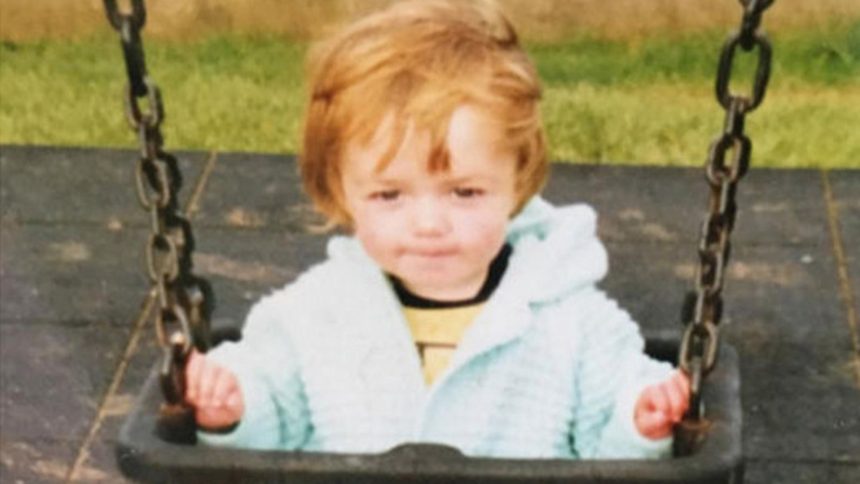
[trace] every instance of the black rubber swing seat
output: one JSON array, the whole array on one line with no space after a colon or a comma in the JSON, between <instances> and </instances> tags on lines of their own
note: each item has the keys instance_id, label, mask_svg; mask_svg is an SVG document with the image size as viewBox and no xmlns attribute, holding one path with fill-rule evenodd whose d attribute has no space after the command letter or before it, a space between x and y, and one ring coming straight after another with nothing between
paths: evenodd
<instances>
[{"instance_id":1,"label":"black rubber swing seat","mask_svg":"<svg viewBox=\"0 0 860 484\"><path fill-rule=\"evenodd\" d=\"M719 363L708 377L703 396L707 417L712 424L706 439L694 454L665 460L571 460L557 459L537 460L480 458L466 457L454 448L429 444L406 444L381 454L341 454L306 452L264 451L171 444L159 438L155 432L159 406L162 400L156 366L145 384L136 406L123 425L116 450L119 466L127 477L140 481L158 483L236 483L269 482L327 484L336 483L439 483L462 482L487 484L548 483L740 483L743 477L739 365L737 352L723 343L719 356ZM677 353L678 341L661 335L647 338L647 352L657 358L671 362Z\"/></svg>"}]
</instances>

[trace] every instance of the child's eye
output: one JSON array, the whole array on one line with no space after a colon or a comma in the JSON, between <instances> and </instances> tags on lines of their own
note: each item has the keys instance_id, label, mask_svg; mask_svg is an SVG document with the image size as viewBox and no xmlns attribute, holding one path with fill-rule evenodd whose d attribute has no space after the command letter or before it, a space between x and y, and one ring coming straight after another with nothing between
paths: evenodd
<instances>
[{"instance_id":1,"label":"child's eye","mask_svg":"<svg viewBox=\"0 0 860 484\"><path fill-rule=\"evenodd\" d=\"M383 190L372 193L370 198L375 200L386 201L396 201L400 195L400 191L392 189L393 190Z\"/></svg>"},{"instance_id":2,"label":"child's eye","mask_svg":"<svg viewBox=\"0 0 860 484\"><path fill-rule=\"evenodd\" d=\"M478 188L470 187L458 187L453 189L453 194L458 198L464 199L475 198L481 195L483 195L484 191Z\"/></svg>"}]
</instances>

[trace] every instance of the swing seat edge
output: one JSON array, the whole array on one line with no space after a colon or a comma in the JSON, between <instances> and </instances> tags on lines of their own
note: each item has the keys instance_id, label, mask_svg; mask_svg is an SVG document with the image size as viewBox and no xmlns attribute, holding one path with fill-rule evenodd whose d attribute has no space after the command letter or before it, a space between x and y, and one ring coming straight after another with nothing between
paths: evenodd
<instances>
[{"instance_id":1,"label":"swing seat edge","mask_svg":"<svg viewBox=\"0 0 860 484\"><path fill-rule=\"evenodd\" d=\"M125 476L138 482L159 483L280 482L317 484L350 483L431 483L470 482L486 484L567 483L597 482L615 484L652 483L741 483L743 478L742 415L740 396L739 356L729 344L721 344L719 363L711 374L703 397L708 417L713 422L708 437L693 455L663 460L542 460L477 458L465 457L455 449L435 444L409 444L396 447L383 454L345 454L248 450L173 444L160 439L155 432L158 410L161 403L157 366L150 372L133 409L121 428L115 450L118 466ZM674 359L678 346L677 335L646 334L646 351L653 356L668 360Z\"/></svg>"}]
</instances>

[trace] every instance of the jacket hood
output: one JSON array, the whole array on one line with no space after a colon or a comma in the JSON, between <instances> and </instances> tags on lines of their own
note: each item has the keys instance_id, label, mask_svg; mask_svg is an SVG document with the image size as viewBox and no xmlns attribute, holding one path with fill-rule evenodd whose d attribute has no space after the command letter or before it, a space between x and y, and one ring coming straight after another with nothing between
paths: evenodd
<instances>
[{"instance_id":1,"label":"jacket hood","mask_svg":"<svg viewBox=\"0 0 860 484\"><path fill-rule=\"evenodd\" d=\"M596 234L596 213L590 206L582 204L559 207L555 207L539 197L534 197L509 224L506 239L514 247L507 270L499 290L508 285L507 289L525 297L528 303L552 302L586 286L591 286L605 276L607 269L607 255ZM364 250L360 242L353 237L335 236L329 241L328 254L332 259L356 263L363 270L378 272L378 267Z\"/></svg>"},{"instance_id":2,"label":"jacket hood","mask_svg":"<svg viewBox=\"0 0 860 484\"><path fill-rule=\"evenodd\" d=\"M607 254L596 233L596 213L590 206L583 204L555 207L539 197L534 197L511 222L508 229L507 240L514 248L506 279L510 279L526 294L529 301L534 303L551 302L586 286L592 286L604 277L607 271Z\"/></svg>"}]
</instances>

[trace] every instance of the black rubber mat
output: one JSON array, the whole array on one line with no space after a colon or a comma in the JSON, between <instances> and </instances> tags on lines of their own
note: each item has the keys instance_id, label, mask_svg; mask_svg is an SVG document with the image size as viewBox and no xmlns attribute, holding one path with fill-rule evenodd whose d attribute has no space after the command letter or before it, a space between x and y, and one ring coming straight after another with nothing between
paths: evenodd
<instances>
[{"instance_id":1,"label":"black rubber mat","mask_svg":"<svg viewBox=\"0 0 860 484\"><path fill-rule=\"evenodd\" d=\"M123 482L113 452L119 428L157 355L151 328L133 329L148 289L141 258L149 220L134 196L132 168L137 152L129 150L0 146L0 297L0 420L2 424L0 482ZM860 360L858 310L860 302L860 170L753 170L737 192L741 210L733 239L735 244L726 284L723 336L740 354L747 482L860 483ZM554 202L590 202L600 214L600 232L610 252L611 273L603 284L648 331L680 331L679 310L684 291L692 286L696 241L706 202L706 184L700 169L570 165L556 164L546 194ZM294 159L285 155L219 154L194 216L196 272L212 281L217 296L216 325L239 325L250 304L269 289L282 285L323 255L325 237L307 229L315 219L299 191ZM208 153L177 153L186 180L181 195L186 200L206 163Z\"/></svg>"}]
</instances>

